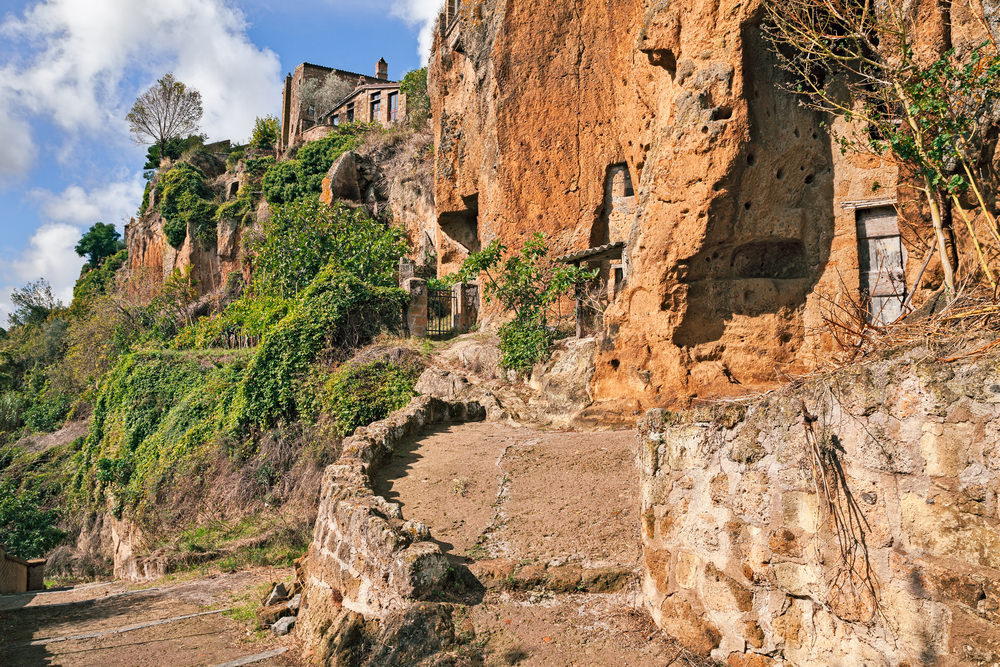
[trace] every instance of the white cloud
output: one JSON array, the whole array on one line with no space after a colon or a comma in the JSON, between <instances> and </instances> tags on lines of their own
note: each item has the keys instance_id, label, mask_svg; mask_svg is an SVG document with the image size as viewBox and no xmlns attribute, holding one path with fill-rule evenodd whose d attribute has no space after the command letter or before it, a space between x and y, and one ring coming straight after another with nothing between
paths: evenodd
<instances>
[{"instance_id":1,"label":"white cloud","mask_svg":"<svg viewBox=\"0 0 1000 667\"><path fill-rule=\"evenodd\" d=\"M0 88L0 184L26 174L35 161L37 150L32 139L30 126L24 119L16 116L11 110ZM3 80L4 72L0 69L0 80Z\"/></svg>"},{"instance_id":2,"label":"white cloud","mask_svg":"<svg viewBox=\"0 0 1000 667\"><path fill-rule=\"evenodd\" d=\"M422 64L427 64L433 42L433 30L436 19L443 6L442 0L394 0L393 13L413 25L421 25L418 40L418 50Z\"/></svg>"},{"instance_id":3,"label":"white cloud","mask_svg":"<svg viewBox=\"0 0 1000 667\"><path fill-rule=\"evenodd\" d=\"M38 228L32 236L27 247L13 260L0 259L0 284L5 285L0 293L0 326L6 326L7 317L12 311L10 296L12 290L28 282L44 278L50 283L57 298L68 304L71 300L73 287L85 260L76 254L74 249L81 236L81 230L73 225L62 223L48 223Z\"/></svg>"},{"instance_id":4,"label":"white cloud","mask_svg":"<svg viewBox=\"0 0 1000 667\"><path fill-rule=\"evenodd\" d=\"M212 138L244 139L249 134L255 116L276 111L280 104L280 61L273 51L256 47L248 38L243 13L224 0L159 0L150 3L131 0L44 0L29 7L21 16L9 16L0 27L0 32L15 48L8 50L8 58L17 58L0 69L0 104L0 132L11 107L41 116L66 130L109 130L120 135L127 130L123 117L134 98L166 71L173 71L180 80L201 90L205 112L202 128Z\"/></svg>"},{"instance_id":5,"label":"white cloud","mask_svg":"<svg viewBox=\"0 0 1000 667\"><path fill-rule=\"evenodd\" d=\"M34 190L31 194L40 204L40 208L44 218L56 222L64 222L87 225L98 221L112 223L121 227L123 222L134 213L142 196L145 183L140 172L130 178L114 182L89 190L74 184L58 194L43 190Z\"/></svg>"}]
</instances>

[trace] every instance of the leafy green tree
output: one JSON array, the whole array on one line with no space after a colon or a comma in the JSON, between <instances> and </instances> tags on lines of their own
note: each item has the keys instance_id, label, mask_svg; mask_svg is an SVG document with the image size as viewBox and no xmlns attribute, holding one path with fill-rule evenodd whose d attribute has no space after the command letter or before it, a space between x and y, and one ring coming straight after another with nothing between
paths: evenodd
<instances>
[{"instance_id":1,"label":"leafy green tree","mask_svg":"<svg viewBox=\"0 0 1000 667\"><path fill-rule=\"evenodd\" d=\"M280 129L280 122L277 117L269 115L262 118L258 117L255 122L254 127L249 144L252 148L260 150L272 150L277 141Z\"/></svg>"},{"instance_id":2,"label":"leafy green tree","mask_svg":"<svg viewBox=\"0 0 1000 667\"><path fill-rule=\"evenodd\" d=\"M65 535L57 526L60 514L56 509L46 509L41 506L40 494L36 491L18 489L10 480L2 480L0 484L0 541L8 553L23 559L40 558L64 539Z\"/></svg>"},{"instance_id":3,"label":"leafy green tree","mask_svg":"<svg viewBox=\"0 0 1000 667\"><path fill-rule=\"evenodd\" d=\"M166 140L161 155L161 147L155 143L147 150L146 161L143 167L144 170L155 170L159 168L163 157L172 160L178 160L184 153L204 145L207 136L202 134L188 136L183 139L179 137L172 137ZM147 177L152 176L151 171Z\"/></svg>"},{"instance_id":4,"label":"leafy green tree","mask_svg":"<svg viewBox=\"0 0 1000 667\"><path fill-rule=\"evenodd\" d=\"M516 253L510 254L507 247L498 238L480 252L471 254L464 263L460 273L464 280L480 278L484 281L484 297L487 303L496 301L513 314L513 320L500 328L501 364L506 368L523 372L547 357L555 332L548 326L555 305L575 289L596 277L596 271L554 262L548 258L548 250L544 234L537 233Z\"/></svg>"},{"instance_id":5,"label":"leafy green tree","mask_svg":"<svg viewBox=\"0 0 1000 667\"><path fill-rule=\"evenodd\" d=\"M172 73L168 73L139 97L134 103L126 117L132 134L136 141L143 144L151 143L157 145L161 156L166 154L167 142L171 139L195 134L203 113L201 94L196 90L175 79Z\"/></svg>"},{"instance_id":6,"label":"leafy green tree","mask_svg":"<svg viewBox=\"0 0 1000 667\"><path fill-rule=\"evenodd\" d=\"M420 128L426 123L430 116L430 99L428 93L427 79L428 71L425 67L407 73L400 82L400 92L405 96L407 121L413 128Z\"/></svg>"},{"instance_id":7,"label":"leafy green tree","mask_svg":"<svg viewBox=\"0 0 1000 667\"><path fill-rule=\"evenodd\" d=\"M120 235L113 225L97 222L84 234L75 248L76 253L82 257L88 257L88 268L98 268L106 258L115 254L125 247Z\"/></svg>"},{"instance_id":8,"label":"leafy green tree","mask_svg":"<svg viewBox=\"0 0 1000 667\"><path fill-rule=\"evenodd\" d=\"M12 327L35 324L40 324L45 321L52 312L62 306L53 294L49 283L44 279L28 283L11 293L11 301L15 308L13 313L8 316L9 323Z\"/></svg>"}]
</instances>

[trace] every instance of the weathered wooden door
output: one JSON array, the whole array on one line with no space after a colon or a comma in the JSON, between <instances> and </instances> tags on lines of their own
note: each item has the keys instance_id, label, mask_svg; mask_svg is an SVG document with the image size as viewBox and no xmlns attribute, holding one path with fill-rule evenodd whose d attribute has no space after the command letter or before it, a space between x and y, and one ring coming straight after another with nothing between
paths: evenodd
<instances>
[{"instance_id":1,"label":"weathered wooden door","mask_svg":"<svg viewBox=\"0 0 1000 667\"><path fill-rule=\"evenodd\" d=\"M857 210L857 231L859 259L861 298L867 303L869 321L876 324L889 324L902 315L902 308L906 295L905 272L906 252L902 243L895 209L891 205Z\"/></svg>"}]
</instances>

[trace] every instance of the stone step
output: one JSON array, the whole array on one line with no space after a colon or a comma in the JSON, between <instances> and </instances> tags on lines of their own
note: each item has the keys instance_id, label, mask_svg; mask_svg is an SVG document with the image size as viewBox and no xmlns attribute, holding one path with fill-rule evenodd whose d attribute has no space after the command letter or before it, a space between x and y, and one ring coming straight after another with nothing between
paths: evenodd
<instances>
[{"instance_id":1,"label":"stone step","mask_svg":"<svg viewBox=\"0 0 1000 667\"><path fill-rule=\"evenodd\" d=\"M618 566L596 567L585 567L577 564L549 565L542 563L532 563L526 564L509 559L502 558L477 561L467 567L487 589L514 590L542 589L558 593L608 593L621 591L637 580L637 574L634 569Z\"/></svg>"}]
</instances>

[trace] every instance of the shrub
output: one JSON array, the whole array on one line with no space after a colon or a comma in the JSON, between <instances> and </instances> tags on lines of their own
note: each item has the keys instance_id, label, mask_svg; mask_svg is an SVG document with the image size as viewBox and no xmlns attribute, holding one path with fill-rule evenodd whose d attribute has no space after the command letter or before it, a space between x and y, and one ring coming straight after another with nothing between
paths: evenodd
<instances>
[{"instance_id":1,"label":"shrub","mask_svg":"<svg viewBox=\"0 0 1000 667\"><path fill-rule=\"evenodd\" d=\"M55 509L46 509L41 506L40 493L36 490L18 488L10 480L0 480L0 541L8 553L23 559L30 559L44 556L47 552L61 542L65 535L56 525L61 514Z\"/></svg>"},{"instance_id":2,"label":"shrub","mask_svg":"<svg viewBox=\"0 0 1000 667\"><path fill-rule=\"evenodd\" d=\"M550 261L545 236L538 232L524 245L519 253L509 254L506 246L497 239L480 252L471 254L464 263L460 274L467 280L482 276L485 283L485 298L486 302L497 301L507 310L513 313L515 319L500 329L501 364L508 369L524 372L547 357L554 336L549 327L550 312L558 301L596 276L597 272Z\"/></svg>"},{"instance_id":3,"label":"shrub","mask_svg":"<svg viewBox=\"0 0 1000 667\"><path fill-rule=\"evenodd\" d=\"M238 427L266 428L280 419L291 420L297 415L295 391L297 381L304 375L319 353L325 350L343 350L366 342L385 329L398 330L406 296L400 289L370 286L332 262L310 284L289 314L265 336L250 362L239 388L234 409Z\"/></svg>"},{"instance_id":4,"label":"shrub","mask_svg":"<svg viewBox=\"0 0 1000 667\"><path fill-rule=\"evenodd\" d=\"M170 244L175 248L180 248L186 237L189 226L199 240L210 240L216 231L214 217L216 206L209 200L210 194L205 183L205 176L199 168L188 163L181 163L167 172L159 182L160 203L159 210L164 219L164 232Z\"/></svg>"},{"instance_id":5,"label":"shrub","mask_svg":"<svg viewBox=\"0 0 1000 667\"><path fill-rule=\"evenodd\" d=\"M274 116L270 115L262 118L258 117L256 120L249 144L251 148L259 150L271 150L274 146L278 139L280 127L279 119Z\"/></svg>"},{"instance_id":6,"label":"shrub","mask_svg":"<svg viewBox=\"0 0 1000 667\"><path fill-rule=\"evenodd\" d=\"M378 360L367 364L344 363L333 375L324 388L323 407L334 419L338 430L342 435L349 435L357 428L385 418L392 412L405 406L415 394L414 388L418 375L417 368L397 365L384 360Z\"/></svg>"},{"instance_id":7,"label":"shrub","mask_svg":"<svg viewBox=\"0 0 1000 667\"><path fill-rule=\"evenodd\" d=\"M399 258L405 254L408 248L404 233L399 228L374 220L363 209L352 209L337 202L332 208L320 203L316 197L276 207L269 221L265 222L259 236L248 243L255 256L253 286L256 293L268 293L286 298L293 297L308 285L323 267L332 262L341 270L355 274L368 284L386 287L395 285L395 273Z\"/></svg>"}]
</instances>

